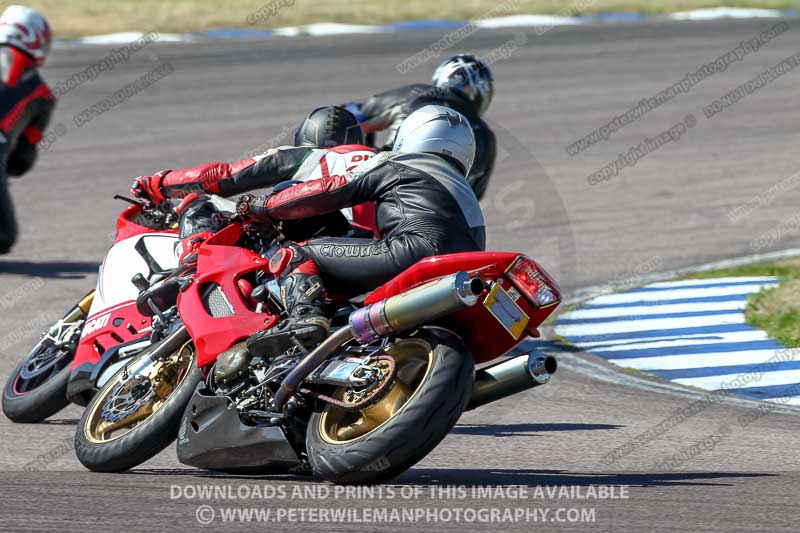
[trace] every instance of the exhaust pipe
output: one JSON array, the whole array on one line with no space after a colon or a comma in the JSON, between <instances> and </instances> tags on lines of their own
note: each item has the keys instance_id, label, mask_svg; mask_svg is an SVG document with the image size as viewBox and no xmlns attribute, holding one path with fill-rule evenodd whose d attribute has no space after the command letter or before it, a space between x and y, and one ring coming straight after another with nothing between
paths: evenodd
<instances>
[{"instance_id":1,"label":"exhaust pipe","mask_svg":"<svg viewBox=\"0 0 800 533\"><path fill-rule=\"evenodd\" d=\"M479 277L472 278L465 272L459 272L428 283L355 311L350 315L349 324L353 331L355 339L364 344L372 343L379 338L401 331L415 328L464 308L474 306L485 289L485 284Z\"/></svg>"},{"instance_id":2,"label":"exhaust pipe","mask_svg":"<svg viewBox=\"0 0 800 533\"><path fill-rule=\"evenodd\" d=\"M300 361L296 367L286 376L275 395L272 408L275 413L280 413L288 400L302 381L306 378L343 344L353 338L362 344L368 344L392 333L412 329L430 322L464 308L474 306L485 289L485 283L479 278L472 278L465 272L459 272L422 285L355 311L350 315L349 326L335 332L319 346Z\"/></svg>"},{"instance_id":3,"label":"exhaust pipe","mask_svg":"<svg viewBox=\"0 0 800 533\"><path fill-rule=\"evenodd\" d=\"M472 396L465 410L470 410L544 384L548 383L551 376L557 371L557 360L553 357L532 353L518 356L497 364L477 371Z\"/></svg>"}]
</instances>

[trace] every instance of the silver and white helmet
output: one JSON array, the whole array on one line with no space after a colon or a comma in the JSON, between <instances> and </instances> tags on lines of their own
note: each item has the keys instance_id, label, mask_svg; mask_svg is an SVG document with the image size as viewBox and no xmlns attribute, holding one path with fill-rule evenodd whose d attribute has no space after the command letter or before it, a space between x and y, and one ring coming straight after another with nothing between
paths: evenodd
<instances>
[{"instance_id":1,"label":"silver and white helmet","mask_svg":"<svg viewBox=\"0 0 800 533\"><path fill-rule=\"evenodd\" d=\"M488 63L483 59L467 54L462 54L448 58L439 65L433 75L432 84L437 87L448 87L463 93L474 105L477 113L480 117L486 112L493 98L493 78Z\"/></svg>"},{"instance_id":2,"label":"silver and white helmet","mask_svg":"<svg viewBox=\"0 0 800 533\"><path fill-rule=\"evenodd\" d=\"M469 121L461 113L443 106L429 105L413 112L401 124L394 142L393 151L408 153L432 153L444 155L456 161L460 165L465 177L469 172L475 159L475 137Z\"/></svg>"},{"instance_id":3,"label":"silver and white helmet","mask_svg":"<svg viewBox=\"0 0 800 533\"><path fill-rule=\"evenodd\" d=\"M42 66L50 50L52 38L51 30L45 17L38 12L24 6L12 5L6 8L0 16L0 44L10 45L30 55L36 62L38 66Z\"/></svg>"}]
</instances>

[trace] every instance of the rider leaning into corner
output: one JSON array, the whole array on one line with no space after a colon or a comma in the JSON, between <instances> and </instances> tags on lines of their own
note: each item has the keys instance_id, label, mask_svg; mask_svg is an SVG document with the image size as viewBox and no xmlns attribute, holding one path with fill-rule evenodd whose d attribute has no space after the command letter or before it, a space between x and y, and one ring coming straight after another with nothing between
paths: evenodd
<instances>
[{"instance_id":1,"label":"rider leaning into corner","mask_svg":"<svg viewBox=\"0 0 800 533\"><path fill-rule=\"evenodd\" d=\"M375 150L364 145L363 133L355 117L343 108L334 106L316 108L303 121L295 133L295 146L285 146L269 150L263 154L232 163L216 162L180 170L164 170L152 176L141 176L135 180L132 189L134 195L159 204L167 198L185 198L181 209L181 237L206 231L215 231L221 228L217 216L220 207L206 197L198 198L196 194L205 193L228 197L259 189L272 187L287 181L306 181L320 178L339 177L376 155ZM365 204L343 211L353 225L372 232L375 225L374 204Z\"/></svg>"},{"instance_id":2,"label":"rider leaning into corner","mask_svg":"<svg viewBox=\"0 0 800 533\"><path fill-rule=\"evenodd\" d=\"M8 188L8 176L17 177L29 171L37 158L37 146L50 119L56 99L37 71L43 64L49 52L51 43L51 31L46 19L39 13L23 6L12 5L5 9L0 18L0 254L8 253L16 241L17 228L12 201Z\"/></svg>"},{"instance_id":3,"label":"rider leaning into corner","mask_svg":"<svg viewBox=\"0 0 800 533\"><path fill-rule=\"evenodd\" d=\"M257 221L274 220L296 220L328 213L367 202L375 202L379 239L319 238L300 244L288 244L270 260L270 271L277 277L289 318L268 330L256 333L248 341L248 349L254 354L278 354L291 347L294 338L307 346L321 342L329 334L329 321L322 312L325 286L334 287L337 292L356 295L378 287L424 258L436 255L485 250L485 231L483 215L477 198L465 179L475 158L475 138L469 122L463 115L449 108L431 105L413 112L405 121L397 133L393 151L384 152L343 176L333 176L310 181L267 196L255 198L250 195L241 198L237 207L238 213Z\"/></svg>"},{"instance_id":4,"label":"rider leaning into corner","mask_svg":"<svg viewBox=\"0 0 800 533\"><path fill-rule=\"evenodd\" d=\"M368 137L379 131L388 131L388 140L385 149L391 149L403 121L414 111L428 105L441 105L457 111L467 118L472 127L476 142L476 158L466 179L479 199L484 196L494 167L496 156L496 138L489 126L481 117L488 109L493 97L493 79L488 63L471 55L456 55L442 62L435 71L430 85L418 83L401 87L375 95L362 104L349 103L344 106L356 115Z\"/></svg>"},{"instance_id":5,"label":"rider leaning into corner","mask_svg":"<svg viewBox=\"0 0 800 533\"><path fill-rule=\"evenodd\" d=\"M477 198L465 179L475 159L475 137L467 118L450 108L431 105L413 112L398 131L392 151L382 153L342 174L330 174L306 181L268 196L245 195L238 201L237 212L255 221L297 220L365 204L374 204L378 238L317 238L301 244L288 243L271 258L269 268L278 280L289 318L271 329L254 334L247 343L251 353L277 354L293 346L292 336L307 346L321 342L329 334L329 322L323 313L325 286L335 287L337 293L357 295L380 286L420 260L434 255L485 250L485 232L483 216ZM228 195L236 194L247 187L259 188L269 181L275 184L287 179L305 177L298 171L304 167L305 151L316 149L299 147L276 150L247 168L267 165L261 178L250 180L224 166L213 172L193 171L191 179L181 170L172 180L169 172L136 179L132 190L136 195L153 201L187 194L201 184L203 190Z\"/></svg>"}]
</instances>

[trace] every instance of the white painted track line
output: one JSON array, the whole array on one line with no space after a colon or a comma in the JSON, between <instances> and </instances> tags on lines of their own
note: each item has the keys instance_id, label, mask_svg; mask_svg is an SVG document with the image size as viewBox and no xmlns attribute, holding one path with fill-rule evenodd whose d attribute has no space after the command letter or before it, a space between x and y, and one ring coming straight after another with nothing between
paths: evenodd
<instances>
[{"instance_id":1,"label":"white painted track line","mask_svg":"<svg viewBox=\"0 0 800 533\"><path fill-rule=\"evenodd\" d=\"M769 360L784 349L778 350L748 350L733 352L722 352L697 354L675 355L653 357L610 359L609 361L624 367L634 368L644 370L666 370L689 369L743 365L759 365Z\"/></svg>"},{"instance_id":2,"label":"white painted track line","mask_svg":"<svg viewBox=\"0 0 800 533\"><path fill-rule=\"evenodd\" d=\"M695 317L650 319L617 321L587 324L566 324L559 327L557 331L561 335L568 338L572 336L578 337L622 333L634 333L644 331L704 327L735 324L745 324L745 319L742 312L726 313L715 315Z\"/></svg>"}]
</instances>

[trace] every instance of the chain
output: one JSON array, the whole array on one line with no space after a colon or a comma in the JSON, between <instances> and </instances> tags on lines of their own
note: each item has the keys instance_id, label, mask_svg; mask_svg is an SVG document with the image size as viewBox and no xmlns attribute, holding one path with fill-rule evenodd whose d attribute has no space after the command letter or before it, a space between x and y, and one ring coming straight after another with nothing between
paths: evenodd
<instances>
[{"instance_id":1,"label":"chain","mask_svg":"<svg viewBox=\"0 0 800 533\"><path fill-rule=\"evenodd\" d=\"M389 369L381 383L368 397L358 402L347 402L312 390L307 388L301 388L299 392L315 399L329 403L335 406L346 410L357 411L362 410L375 404L382 399L394 383L396 375L396 363L393 357L384 355L376 358L375 362L383 361L388 363Z\"/></svg>"}]
</instances>

